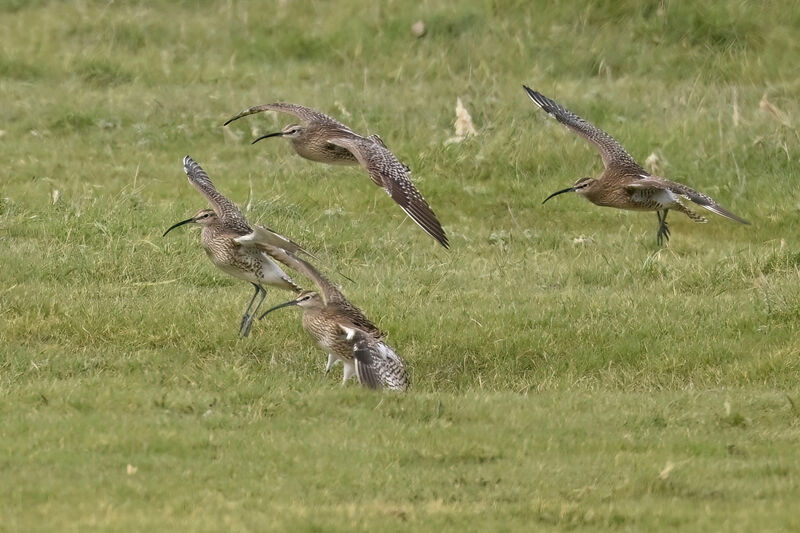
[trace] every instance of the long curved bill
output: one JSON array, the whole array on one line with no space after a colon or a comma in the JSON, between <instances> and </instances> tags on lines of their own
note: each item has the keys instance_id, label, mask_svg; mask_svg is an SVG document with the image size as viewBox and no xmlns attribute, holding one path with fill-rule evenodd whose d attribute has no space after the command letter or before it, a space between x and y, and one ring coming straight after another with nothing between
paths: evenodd
<instances>
[{"instance_id":1,"label":"long curved bill","mask_svg":"<svg viewBox=\"0 0 800 533\"><path fill-rule=\"evenodd\" d=\"M289 301L271 308L264 312L259 318L259 320L263 319L266 315L278 309L289 306L298 305L298 303L296 300L292 300L290 301Z\"/></svg>"},{"instance_id":2,"label":"long curved bill","mask_svg":"<svg viewBox=\"0 0 800 533\"><path fill-rule=\"evenodd\" d=\"M279 136L283 136L285 134L281 131L264 135L260 136L250 143L254 144L259 141L267 138Z\"/></svg>"},{"instance_id":3,"label":"long curved bill","mask_svg":"<svg viewBox=\"0 0 800 533\"><path fill-rule=\"evenodd\" d=\"M574 192L574 187L570 187L565 189L555 192L546 198L542 203L543 204L545 203L550 199L558 195L569 192Z\"/></svg>"},{"instance_id":4,"label":"long curved bill","mask_svg":"<svg viewBox=\"0 0 800 533\"><path fill-rule=\"evenodd\" d=\"M162 235L162 237L166 236L171 230L185 224L190 223L195 221L194 217L187 219L177 223L172 226L165 231Z\"/></svg>"}]
</instances>

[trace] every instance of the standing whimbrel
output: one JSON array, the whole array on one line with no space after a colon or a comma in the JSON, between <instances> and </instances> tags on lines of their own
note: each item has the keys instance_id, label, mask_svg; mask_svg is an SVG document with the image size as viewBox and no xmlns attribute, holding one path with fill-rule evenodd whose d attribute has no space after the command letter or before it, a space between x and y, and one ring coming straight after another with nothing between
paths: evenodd
<instances>
[{"instance_id":1,"label":"standing whimbrel","mask_svg":"<svg viewBox=\"0 0 800 533\"><path fill-rule=\"evenodd\" d=\"M214 209L203 209L190 218L175 224L164 232L164 236L173 229L184 224L193 223L201 226L201 243L211 261L222 271L234 277L248 281L254 286L255 291L242 317L239 333L243 338L248 336L254 319L266 296L265 285L300 293L302 289L270 258L265 246L280 247L290 251L307 253L295 243L267 228L258 225L250 226L241 212L233 203L217 191L206 172L188 156L183 159L184 170L190 183L206 197ZM260 294L260 298L253 309L253 305Z\"/></svg>"},{"instance_id":2,"label":"standing whimbrel","mask_svg":"<svg viewBox=\"0 0 800 533\"><path fill-rule=\"evenodd\" d=\"M260 318L279 308L296 305L303 309L302 324L307 333L316 340L318 345L329 354L326 369L326 373L340 360L343 364L343 384L354 374L362 385L375 389L406 390L410 384L403 361L383 340L383 334L359 309L350 303L338 289L315 268L289 251L278 247L265 246L272 257L301 272L314 281L320 291L303 291L293 300L269 309Z\"/></svg>"},{"instance_id":3,"label":"standing whimbrel","mask_svg":"<svg viewBox=\"0 0 800 533\"><path fill-rule=\"evenodd\" d=\"M445 248L449 246L447 236L434 213L410 179L411 172L385 145L379 135L362 136L355 133L348 127L329 116L315 110L299 105L287 103L272 103L248 108L226 121L224 126L242 117L264 111L275 111L292 114L306 125L288 124L282 131L264 135L256 139L253 143L266 138L280 136L289 139L296 152L306 159L329 164L360 165L364 167L375 184L383 188L417 224Z\"/></svg>"},{"instance_id":4,"label":"standing whimbrel","mask_svg":"<svg viewBox=\"0 0 800 533\"><path fill-rule=\"evenodd\" d=\"M547 197L543 203L557 195L568 192L575 192L583 196L596 205L620 208L629 210L656 211L658 222L657 241L659 245L671 235L666 220L669 209L673 209L683 213L696 222L706 223L707 219L687 209L681 202L681 196L708 210L743 224L749 224L749 222L720 206L710 197L684 185L651 175L638 164L613 137L545 96L523 85L530 98L547 113L595 146L600 152L605 168L600 178L583 177L572 186L556 192Z\"/></svg>"}]
</instances>

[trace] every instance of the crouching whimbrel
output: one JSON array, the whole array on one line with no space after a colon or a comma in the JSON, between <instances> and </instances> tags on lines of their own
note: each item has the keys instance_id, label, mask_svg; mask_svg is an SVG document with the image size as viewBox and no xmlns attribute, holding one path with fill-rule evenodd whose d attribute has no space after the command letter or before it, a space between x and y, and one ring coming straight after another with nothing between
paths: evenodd
<instances>
[{"instance_id":1,"label":"crouching whimbrel","mask_svg":"<svg viewBox=\"0 0 800 533\"><path fill-rule=\"evenodd\" d=\"M746 220L725 209L708 196L682 184L651 175L638 164L613 137L573 113L549 98L523 85L532 101L558 121L594 145L600 152L605 168L600 178L583 177L572 186L554 193L547 197L543 203L557 195L568 192L575 192L597 205L631 210L656 211L658 222L657 242L660 244L671 235L666 220L669 209L673 209L683 213L696 222L707 222L706 218L691 211L680 202L683 197L710 211L743 224L750 224Z\"/></svg>"},{"instance_id":2,"label":"crouching whimbrel","mask_svg":"<svg viewBox=\"0 0 800 533\"><path fill-rule=\"evenodd\" d=\"M289 251L278 247L266 246L270 254L276 259L301 272L313 280L320 291L303 291L293 300L269 309L260 318L279 308L296 305L303 309L302 322L304 329L328 355L326 373L340 360L343 364L343 384L354 374L362 385L375 389L406 390L410 384L403 361L383 339L383 334L359 309L350 303L338 289L315 268Z\"/></svg>"},{"instance_id":3,"label":"crouching whimbrel","mask_svg":"<svg viewBox=\"0 0 800 533\"><path fill-rule=\"evenodd\" d=\"M174 224L164 232L164 236L178 226L193 223L201 226L201 243L212 263L225 273L251 283L255 290L242 318L239 332L243 338L249 334L254 319L266 295L265 285L296 292L303 290L270 258L266 246L276 246L294 252L305 252L299 245L267 228L256 225L250 226L239 209L216 189L206 173L194 160L187 156L183 160L184 170L190 183L205 196L214 209L202 209L192 217Z\"/></svg>"},{"instance_id":4,"label":"crouching whimbrel","mask_svg":"<svg viewBox=\"0 0 800 533\"><path fill-rule=\"evenodd\" d=\"M304 106L287 103L274 103L249 107L227 121L226 125L242 117L263 111L276 111L291 114L304 122L305 126L297 124L288 125L280 131L258 137L253 143L263 139L280 136L289 139L298 154L307 159L328 164L361 165L366 169L374 183L383 188L417 224L445 248L449 247L447 237L435 214L410 179L411 172L385 145L378 135L362 136L355 133L348 127L329 116Z\"/></svg>"}]
</instances>

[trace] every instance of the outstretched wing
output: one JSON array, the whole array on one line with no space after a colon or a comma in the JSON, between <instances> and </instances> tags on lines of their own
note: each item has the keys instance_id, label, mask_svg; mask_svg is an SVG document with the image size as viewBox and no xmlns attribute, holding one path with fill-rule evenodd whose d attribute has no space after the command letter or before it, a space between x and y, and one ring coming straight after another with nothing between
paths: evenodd
<instances>
[{"instance_id":1,"label":"outstretched wing","mask_svg":"<svg viewBox=\"0 0 800 533\"><path fill-rule=\"evenodd\" d=\"M269 255L288 266L301 272L308 277L313 280L318 287L323 299L323 303L327 305L336 302L346 302L347 300L334 284L323 275L312 265L308 262L298 257L292 252L284 248L265 242L258 243Z\"/></svg>"},{"instance_id":2,"label":"outstretched wing","mask_svg":"<svg viewBox=\"0 0 800 533\"><path fill-rule=\"evenodd\" d=\"M740 223L749 225L749 222L716 203L712 198L707 195L682 184L654 176L642 175L642 178L626 185L626 189L643 191L648 189L655 190L668 190L673 193L679 195L708 210L722 216Z\"/></svg>"},{"instance_id":3,"label":"outstretched wing","mask_svg":"<svg viewBox=\"0 0 800 533\"><path fill-rule=\"evenodd\" d=\"M190 183L207 198L216 213L226 224L244 232L250 232L251 230L244 216L235 204L218 192L207 174L202 167L188 156L183 159L184 170Z\"/></svg>"},{"instance_id":4,"label":"outstretched wing","mask_svg":"<svg viewBox=\"0 0 800 533\"><path fill-rule=\"evenodd\" d=\"M238 244L260 246L269 245L273 247L277 247L292 253L302 253L317 260L315 256L290 239L266 227L254 224L252 233L234 239Z\"/></svg>"},{"instance_id":5,"label":"outstretched wing","mask_svg":"<svg viewBox=\"0 0 800 533\"><path fill-rule=\"evenodd\" d=\"M331 282L312 265L308 262L299 258L293 253L279 247L266 244L262 246L269 255L288 266L301 272L312 280L318 287L325 305L335 321L341 325L363 331L376 338L380 338L382 333L358 308L351 304L332 282Z\"/></svg>"},{"instance_id":6,"label":"outstretched wing","mask_svg":"<svg viewBox=\"0 0 800 533\"><path fill-rule=\"evenodd\" d=\"M360 330L343 327L348 339L352 340L352 344L355 362L356 372L360 383L372 389L386 389L404 391L409 387L409 379L403 362L391 348L380 339L376 339Z\"/></svg>"},{"instance_id":7,"label":"outstretched wing","mask_svg":"<svg viewBox=\"0 0 800 533\"><path fill-rule=\"evenodd\" d=\"M398 160L392 152L388 150L380 139L366 138L359 136L348 136L326 139L331 144L342 147L350 151L367 171L374 182L385 189L395 202L424 230L445 248L449 247L447 236L435 214L414 185L410 178L410 169Z\"/></svg>"},{"instance_id":8,"label":"outstretched wing","mask_svg":"<svg viewBox=\"0 0 800 533\"><path fill-rule=\"evenodd\" d=\"M640 166L627 152L617 140L607 133L542 94L522 85L533 102L558 121L594 145L600 152L605 168L620 168L628 170L643 171Z\"/></svg>"},{"instance_id":9,"label":"outstretched wing","mask_svg":"<svg viewBox=\"0 0 800 533\"><path fill-rule=\"evenodd\" d=\"M335 119L321 112L301 105L288 103L277 102L275 103L259 105L248 108L242 111L225 122L224 125L227 125L239 118L264 111L275 111L290 114L296 117L306 123L314 122L335 125L347 131L352 131L347 127Z\"/></svg>"},{"instance_id":10,"label":"outstretched wing","mask_svg":"<svg viewBox=\"0 0 800 533\"><path fill-rule=\"evenodd\" d=\"M255 224L252 231L233 240L243 246L254 246L263 250L269 254L268 246L280 248L293 254L303 254L317 261L323 261L295 242L269 228ZM350 282L355 282L351 278L339 271L334 269L335 272Z\"/></svg>"}]
</instances>

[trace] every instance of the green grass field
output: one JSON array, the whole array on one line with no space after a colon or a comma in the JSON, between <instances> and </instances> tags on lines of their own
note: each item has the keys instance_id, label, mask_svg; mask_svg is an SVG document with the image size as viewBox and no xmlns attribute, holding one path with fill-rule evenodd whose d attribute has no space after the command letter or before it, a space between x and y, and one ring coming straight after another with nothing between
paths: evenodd
<instances>
[{"instance_id":1,"label":"green grass field","mask_svg":"<svg viewBox=\"0 0 800 533\"><path fill-rule=\"evenodd\" d=\"M78 2L2 0L0 12L0 531L550 531L797 531L800 527L800 258L797 180L800 152L800 13L795 2L550 2L469 0L448 6L435 2L276 1ZM414 388L406 395L372 393L322 374L325 357L302 331L298 313L287 309L257 324L246 341L235 335L251 287L216 270L205 257L195 230L160 233L207 204L187 183L180 161L187 153L204 166L221 191L245 208L248 217L294 238L355 280L342 288L381 327L410 367ZM596 152L533 105L520 87L526 83L615 135L640 162L656 153L662 175L697 188L753 223L744 227L713 215L705 226L673 213L670 247L655 246L656 215L599 208L571 194L540 205L545 196L603 168ZM319 108L366 134L377 133L406 164L450 235L450 252L425 235L360 169L318 165L298 157L284 141L248 142L291 121L291 116L256 115L222 128L223 121L249 105L284 100ZM478 136L450 145L458 96L472 114ZM410 30L421 19L428 32L418 40ZM273 290L267 305L290 299Z\"/></svg>"}]
</instances>

